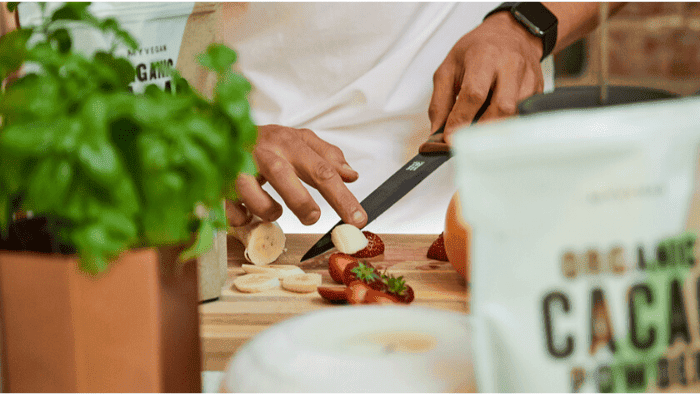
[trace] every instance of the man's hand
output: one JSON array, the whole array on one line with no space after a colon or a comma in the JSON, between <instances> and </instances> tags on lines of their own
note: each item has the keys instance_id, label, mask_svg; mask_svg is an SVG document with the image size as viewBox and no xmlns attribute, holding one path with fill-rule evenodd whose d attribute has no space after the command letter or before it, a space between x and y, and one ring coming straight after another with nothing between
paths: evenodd
<instances>
[{"instance_id":1,"label":"man's hand","mask_svg":"<svg viewBox=\"0 0 700 395\"><path fill-rule=\"evenodd\" d=\"M540 65L543 48L541 39L532 35L507 12L500 12L491 16L476 28L465 35L457 42L434 74L434 88L429 110L432 133L445 123L445 139L449 144L456 128L470 124L488 96L489 90L494 90L490 104L480 120L495 119L516 114L518 102L534 93L543 92L544 80Z\"/></svg>"},{"instance_id":2,"label":"man's hand","mask_svg":"<svg viewBox=\"0 0 700 395\"><path fill-rule=\"evenodd\" d=\"M240 174L236 182L236 187L240 200L235 202L227 201L227 216L232 227L245 224L250 218L250 213L268 221L274 221L282 215L282 206L261 188L266 181L270 183L287 205L303 224L310 225L318 221L320 217L320 209L301 181L317 189L333 208L344 222L361 227L365 225L367 216L360 203L343 183L357 181L358 175L347 163L341 150L337 147L324 141L309 129L297 129L274 125L258 126L257 143L253 153L259 173L257 178L247 174Z\"/></svg>"},{"instance_id":3,"label":"man's hand","mask_svg":"<svg viewBox=\"0 0 700 395\"><path fill-rule=\"evenodd\" d=\"M499 12L490 16L476 28L464 36L456 43L434 75L434 90L429 109L432 133L445 123L445 140L449 144L456 128L470 124L488 96L489 90L493 90L493 96L487 109L479 120L493 119L514 115L517 110L517 103L532 95L543 91L544 81L540 65L543 50L542 41L530 33L507 12ZM557 41L552 53L556 53L594 30L599 22L599 2L545 2L544 5L558 18ZM609 15L615 14L625 3L609 3Z\"/></svg>"}]
</instances>

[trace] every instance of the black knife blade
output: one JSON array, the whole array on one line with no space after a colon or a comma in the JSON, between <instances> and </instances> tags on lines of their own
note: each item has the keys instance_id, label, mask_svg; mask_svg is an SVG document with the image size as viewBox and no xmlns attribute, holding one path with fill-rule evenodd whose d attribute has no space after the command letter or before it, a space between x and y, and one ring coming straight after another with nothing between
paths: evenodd
<instances>
[{"instance_id":1,"label":"black knife blade","mask_svg":"<svg viewBox=\"0 0 700 395\"><path fill-rule=\"evenodd\" d=\"M451 157L451 152L438 152L434 153L420 153L412 159L403 167L388 179L361 202L361 205L367 213L367 225L371 222L404 196L431 173ZM331 239L331 233L334 228L344 222L340 221L327 233L302 257L301 262L319 255L327 251L333 247Z\"/></svg>"},{"instance_id":2,"label":"black knife blade","mask_svg":"<svg viewBox=\"0 0 700 395\"><path fill-rule=\"evenodd\" d=\"M399 200L430 174L451 157L450 150L438 150L431 152L422 152L417 155L370 194L360 203L368 215L366 226ZM322 254L334 247L331 238L332 229L345 222L340 221L330 229L324 236L307 251L301 259L302 262ZM476 123L486 110L490 102L493 93L491 89L484 103L475 116L471 124ZM444 125L431 136L431 137L440 136L444 131Z\"/></svg>"}]
</instances>

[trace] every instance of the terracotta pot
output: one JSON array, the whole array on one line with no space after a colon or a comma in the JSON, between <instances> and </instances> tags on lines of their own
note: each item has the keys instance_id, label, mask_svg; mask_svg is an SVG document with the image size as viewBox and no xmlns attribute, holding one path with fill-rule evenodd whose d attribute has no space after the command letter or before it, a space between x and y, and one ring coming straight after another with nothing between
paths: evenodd
<instances>
[{"instance_id":1,"label":"terracotta pot","mask_svg":"<svg viewBox=\"0 0 700 395\"><path fill-rule=\"evenodd\" d=\"M181 271L176 272L174 262L181 248L135 250L125 254L100 276L92 276L79 271L76 259L67 255L0 251L0 318L2 334L2 390L8 392L201 392L201 361L199 331L197 267L194 260L183 265Z\"/></svg>"}]
</instances>

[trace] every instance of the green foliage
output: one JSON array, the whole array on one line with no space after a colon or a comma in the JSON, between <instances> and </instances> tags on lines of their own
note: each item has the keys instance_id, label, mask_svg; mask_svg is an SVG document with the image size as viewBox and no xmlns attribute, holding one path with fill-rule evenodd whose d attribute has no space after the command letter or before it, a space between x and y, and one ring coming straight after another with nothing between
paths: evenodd
<instances>
[{"instance_id":1,"label":"green foliage","mask_svg":"<svg viewBox=\"0 0 700 395\"><path fill-rule=\"evenodd\" d=\"M349 271L353 272L356 275L358 279L368 283L379 279L379 275L376 272L374 268L360 261L357 266Z\"/></svg>"},{"instance_id":2,"label":"green foliage","mask_svg":"<svg viewBox=\"0 0 700 395\"><path fill-rule=\"evenodd\" d=\"M392 275L386 275L386 273L382 275L382 281L386 286L389 292L401 296L403 295L407 288L402 275L397 278Z\"/></svg>"},{"instance_id":3,"label":"green foliage","mask_svg":"<svg viewBox=\"0 0 700 395\"><path fill-rule=\"evenodd\" d=\"M19 209L52 219L53 231L57 238L76 248L84 270L95 273L105 270L110 261L129 248L187 243L197 234L195 241L181 258L192 258L210 249L213 230L226 228L225 213L221 203L224 197L235 198L235 179L240 171L255 173L251 152L256 139L256 128L251 118L247 97L251 85L242 77L232 72L230 67L236 59L235 52L222 45L213 45L199 57L201 64L217 74L217 83L213 100L206 100L173 70L169 70L175 93L165 92L153 85L143 94L132 94L128 88L135 76L135 69L128 60L114 54L119 45L137 49L138 42L113 19L99 19L90 14L87 3L67 3L45 18L41 26L13 31L0 39L0 75L3 79L30 61L37 70L22 76L7 87L0 96L0 237L6 236L13 212ZM114 40L110 51L98 51L90 59L74 51L72 26L76 24L98 30Z\"/></svg>"}]
</instances>

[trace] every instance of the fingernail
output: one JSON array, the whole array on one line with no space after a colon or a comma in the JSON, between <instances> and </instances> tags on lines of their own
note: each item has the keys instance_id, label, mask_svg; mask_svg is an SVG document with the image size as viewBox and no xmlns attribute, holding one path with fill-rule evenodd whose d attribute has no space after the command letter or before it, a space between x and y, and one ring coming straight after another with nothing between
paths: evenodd
<instances>
[{"instance_id":1,"label":"fingernail","mask_svg":"<svg viewBox=\"0 0 700 395\"><path fill-rule=\"evenodd\" d=\"M353 213L353 220L354 222L359 224L359 223L363 222L364 218L365 218L364 214L360 211L358 210Z\"/></svg>"},{"instance_id":2,"label":"fingernail","mask_svg":"<svg viewBox=\"0 0 700 395\"><path fill-rule=\"evenodd\" d=\"M341 167L346 170L356 172L354 169L347 164L343 164Z\"/></svg>"}]
</instances>

